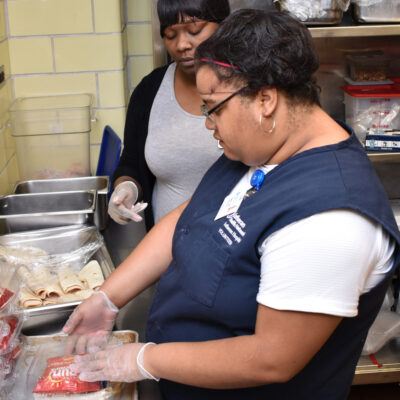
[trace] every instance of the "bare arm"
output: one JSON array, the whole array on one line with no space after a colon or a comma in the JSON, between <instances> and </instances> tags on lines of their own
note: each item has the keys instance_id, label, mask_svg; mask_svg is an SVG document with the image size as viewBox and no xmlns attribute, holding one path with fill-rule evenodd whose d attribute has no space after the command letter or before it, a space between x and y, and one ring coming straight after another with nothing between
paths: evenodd
<instances>
[{"instance_id":1,"label":"bare arm","mask_svg":"<svg viewBox=\"0 0 400 400\"><path fill-rule=\"evenodd\" d=\"M144 366L152 375L189 385L209 388L224 389L257 386L277 382L284 382L289 380L302 370L327 340L336 328L342 318L329 315L276 310L265 306L260 305L258 310L255 334L246 336L196 343L169 343L146 347Z\"/></svg>"},{"instance_id":2,"label":"bare arm","mask_svg":"<svg viewBox=\"0 0 400 400\"><path fill-rule=\"evenodd\" d=\"M162 218L149 232L133 251L107 279L101 288L115 305L120 308L137 295L158 280L165 271L172 260L172 239L176 224L179 218L189 201L188 200Z\"/></svg>"}]
</instances>

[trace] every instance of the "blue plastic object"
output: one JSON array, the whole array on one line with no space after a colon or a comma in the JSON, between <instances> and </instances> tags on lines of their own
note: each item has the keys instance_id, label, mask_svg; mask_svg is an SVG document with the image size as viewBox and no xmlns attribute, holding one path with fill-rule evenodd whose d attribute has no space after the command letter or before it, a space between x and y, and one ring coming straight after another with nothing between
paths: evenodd
<instances>
[{"instance_id":1,"label":"blue plastic object","mask_svg":"<svg viewBox=\"0 0 400 400\"><path fill-rule=\"evenodd\" d=\"M121 152L122 144L121 140L115 132L110 126L106 125L103 132L103 136L101 144L100 153L97 167L96 176L108 176L111 178L118 164ZM110 192L113 190L110 186Z\"/></svg>"}]
</instances>

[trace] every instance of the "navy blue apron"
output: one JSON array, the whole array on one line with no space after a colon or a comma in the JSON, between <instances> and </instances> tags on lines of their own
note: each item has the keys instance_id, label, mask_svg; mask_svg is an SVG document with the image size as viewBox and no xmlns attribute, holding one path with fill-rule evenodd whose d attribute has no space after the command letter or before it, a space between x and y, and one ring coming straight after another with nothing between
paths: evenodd
<instances>
[{"instance_id":1,"label":"navy blue apron","mask_svg":"<svg viewBox=\"0 0 400 400\"><path fill-rule=\"evenodd\" d=\"M317 213L333 209L351 209L378 221L399 245L400 235L388 199L374 170L358 140L353 133L346 141L306 151L287 160L268 173L259 192L244 200L236 213L213 221L224 199L249 168L239 162L230 161L223 155L207 172L179 220L173 238L173 261L159 282L150 312L147 327L147 340L159 343L178 341L202 341L253 334L258 306L256 299L260 278L260 256L257 249L267 236L289 224ZM287 383L235 390L211 390L188 386L164 380L159 381L166 400L227 399L257 399L335 400L347 398L353 376L368 330L381 306L390 278L389 274L379 285L360 297L358 315L353 318L344 318L330 338L304 369ZM397 250L396 266L400 258Z\"/></svg>"}]
</instances>

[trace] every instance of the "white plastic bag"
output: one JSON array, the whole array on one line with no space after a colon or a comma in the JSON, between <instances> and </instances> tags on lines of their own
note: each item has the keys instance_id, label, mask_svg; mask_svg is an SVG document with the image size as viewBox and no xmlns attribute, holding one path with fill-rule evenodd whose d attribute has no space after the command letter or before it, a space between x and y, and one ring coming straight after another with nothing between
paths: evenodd
<instances>
[{"instance_id":1,"label":"white plastic bag","mask_svg":"<svg viewBox=\"0 0 400 400\"><path fill-rule=\"evenodd\" d=\"M367 338L362 351L362 355L366 355L377 352L391 339L396 337L400 337L400 315L394 312L385 310L381 310L378 315L376 319L369 330Z\"/></svg>"}]
</instances>

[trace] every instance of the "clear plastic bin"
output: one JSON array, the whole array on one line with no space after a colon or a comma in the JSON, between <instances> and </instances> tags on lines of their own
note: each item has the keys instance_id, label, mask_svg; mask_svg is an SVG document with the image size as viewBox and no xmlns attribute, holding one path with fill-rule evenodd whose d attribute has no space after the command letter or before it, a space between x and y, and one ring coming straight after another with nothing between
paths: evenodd
<instances>
[{"instance_id":1,"label":"clear plastic bin","mask_svg":"<svg viewBox=\"0 0 400 400\"><path fill-rule=\"evenodd\" d=\"M391 61L390 57L386 55L352 55L346 57L348 63L349 71L349 75L351 79L357 82L363 82L374 81L374 82L387 80L388 67Z\"/></svg>"},{"instance_id":2,"label":"clear plastic bin","mask_svg":"<svg viewBox=\"0 0 400 400\"><path fill-rule=\"evenodd\" d=\"M21 180L75 177L90 175L89 136L91 128L91 110L93 98L92 94L73 94L17 98L10 106L10 120L12 136L15 138L19 170Z\"/></svg>"},{"instance_id":3,"label":"clear plastic bin","mask_svg":"<svg viewBox=\"0 0 400 400\"><path fill-rule=\"evenodd\" d=\"M345 114L345 121L351 126L362 143L365 143L366 134L381 134L385 132L400 129L400 89L392 85L383 85L371 86L365 85L363 86L341 86L344 92Z\"/></svg>"}]
</instances>

